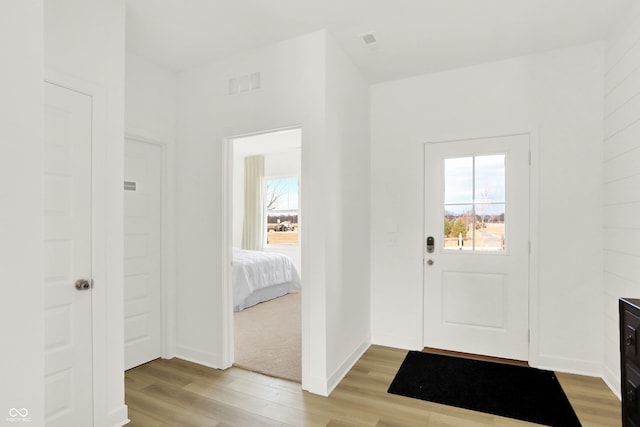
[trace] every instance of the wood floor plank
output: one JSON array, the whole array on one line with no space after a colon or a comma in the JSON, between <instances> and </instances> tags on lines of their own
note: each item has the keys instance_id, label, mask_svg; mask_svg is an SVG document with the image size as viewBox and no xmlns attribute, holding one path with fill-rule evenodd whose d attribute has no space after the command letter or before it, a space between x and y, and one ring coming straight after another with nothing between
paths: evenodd
<instances>
[{"instance_id":1,"label":"wood floor plank","mask_svg":"<svg viewBox=\"0 0 640 427\"><path fill-rule=\"evenodd\" d=\"M233 427L273 426L284 427L413 427L418 426L441 427L485 427L489 426L510 427L536 426L535 424L389 394L387 390L407 352L386 347L372 346L356 364L328 398L301 391L300 384L235 368L223 371L208 368L181 359L157 360L128 371L125 376L126 396L132 427ZM558 378L584 427L620 426L620 403L601 379L558 373Z\"/></svg>"},{"instance_id":2,"label":"wood floor plank","mask_svg":"<svg viewBox=\"0 0 640 427\"><path fill-rule=\"evenodd\" d=\"M132 407L137 411L143 413L148 417L160 420L166 424L173 427L214 427L221 426L219 422L211 418L194 413L188 409L176 404L160 400L155 396L144 391L132 390L126 390L126 401L128 406ZM132 418L135 413L129 415L133 423L140 425L141 420Z\"/></svg>"},{"instance_id":3,"label":"wood floor plank","mask_svg":"<svg viewBox=\"0 0 640 427\"><path fill-rule=\"evenodd\" d=\"M184 388L209 399L224 403L229 406L245 411L249 412L284 423L295 425L311 424L316 425L326 425L329 419L324 416L305 412L303 401L296 396L288 396L284 393L280 393L267 395L255 395L235 390L225 387L220 387L210 384L204 384L195 382Z\"/></svg>"},{"instance_id":4,"label":"wood floor plank","mask_svg":"<svg viewBox=\"0 0 640 427\"><path fill-rule=\"evenodd\" d=\"M129 407L129 416L132 421L127 425L130 427L171 427L165 423L160 419L153 416L140 411L135 408Z\"/></svg>"},{"instance_id":5,"label":"wood floor plank","mask_svg":"<svg viewBox=\"0 0 640 427\"><path fill-rule=\"evenodd\" d=\"M582 424L585 427L608 426L621 425L621 406L620 402L617 398L608 388L602 379L563 373L556 373L557 378L561 384Z\"/></svg>"}]
</instances>

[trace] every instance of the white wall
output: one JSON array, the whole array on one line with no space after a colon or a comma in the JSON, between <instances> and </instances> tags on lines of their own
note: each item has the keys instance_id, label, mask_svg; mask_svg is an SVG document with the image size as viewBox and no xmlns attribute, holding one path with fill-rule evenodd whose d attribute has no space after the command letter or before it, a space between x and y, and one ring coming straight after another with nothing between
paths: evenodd
<instances>
[{"instance_id":1,"label":"white wall","mask_svg":"<svg viewBox=\"0 0 640 427\"><path fill-rule=\"evenodd\" d=\"M602 341L593 337L601 333L602 248L602 152L603 44L598 43L375 85L372 89L371 223L372 327L374 343L417 349L422 348L422 262L423 242L422 203L423 143L427 141L533 131L539 135L538 167L539 171L539 218L531 218L540 235L533 237L533 251L539 256L539 282L535 301L537 324L532 325L532 347L537 350L533 357L539 366L597 375L601 375ZM398 224L397 246L387 246L389 224Z\"/></svg>"},{"instance_id":2,"label":"white wall","mask_svg":"<svg viewBox=\"0 0 640 427\"><path fill-rule=\"evenodd\" d=\"M328 36L326 51L327 62L326 89L326 158L314 166L324 168L326 186L324 191L323 224L326 235L326 306L327 372L329 376L329 391L333 389L371 343L370 302L370 151L370 108L369 85L332 37Z\"/></svg>"},{"instance_id":3,"label":"white wall","mask_svg":"<svg viewBox=\"0 0 640 427\"><path fill-rule=\"evenodd\" d=\"M0 339L2 343L2 364L0 368L0 420L6 419L11 408L27 408L32 425L44 425L44 365L44 327L42 281L43 273L42 258L42 224L43 100L43 51L42 0L9 0L0 3L0 48L5 66L0 68L0 186L0 283L3 289L0 310Z\"/></svg>"},{"instance_id":4,"label":"white wall","mask_svg":"<svg viewBox=\"0 0 640 427\"><path fill-rule=\"evenodd\" d=\"M265 155L265 176L298 176L301 174L300 149L296 149L277 153L270 153Z\"/></svg>"},{"instance_id":5,"label":"white wall","mask_svg":"<svg viewBox=\"0 0 640 427\"><path fill-rule=\"evenodd\" d=\"M623 297L640 298L640 226L638 222L640 215L640 112L640 18L640 8L636 7L624 22L619 25L619 31L607 42L606 55L604 130L604 303L604 379L620 395L620 368L618 298Z\"/></svg>"},{"instance_id":6,"label":"white wall","mask_svg":"<svg viewBox=\"0 0 640 427\"><path fill-rule=\"evenodd\" d=\"M104 1L98 0L57 0L44 2L44 47L47 75L77 83L84 88L94 89L94 133L99 141L94 141L94 149L102 149L103 162L94 165L105 177L95 184L103 190L93 196L98 207L94 213L95 225L93 237L98 253L94 253L94 276L97 280L93 291L94 333L94 408L95 426L108 426L121 425L127 417L124 402L123 363L123 200L122 193L123 171L125 28L125 0Z\"/></svg>"},{"instance_id":7,"label":"white wall","mask_svg":"<svg viewBox=\"0 0 640 427\"><path fill-rule=\"evenodd\" d=\"M179 77L178 222L178 353L183 357L213 366L220 366L224 360L221 309L225 309L222 295L223 265L227 256L223 243L226 231L220 226L228 207L224 206L226 181L224 138L292 126L300 126L302 130L302 171L301 206L304 216L302 233L303 389L326 395L369 343L368 288L368 182L367 177L368 103L366 85L323 30L263 48L239 54L232 58L183 73ZM228 79L260 71L262 87L256 91L234 96L227 95ZM326 218L338 219L342 225L327 231ZM363 174L352 178L353 167ZM327 316L336 316L329 325Z\"/></svg>"},{"instance_id":8,"label":"white wall","mask_svg":"<svg viewBox=\"0 0 640 427\"><path fill-rule=\"evenodd\" d=\"M303 328L321 338L306 343L311 362L303 365L303 387L310 389L321 388L326 381L324 325L324 231L314 225L313 212L320 212L323 205L310 195L323 194L322 170L308 167L324 154L324 89L325 85L324 32L318 32L259 49L239 54L225 61L215 62L179 75L179 107L177 163L177 287L177 351L180 356L206 365L219 367L225 363L225 355L221 353L225 337L222 329L224 301L222 293L223 267L227 255L223 244L225 229L220 226L225 215L226 180L224 138L297 125L302 127L302 209L307 212L306 225L302 230L302 239L312 239L317 245L302 263L302 276L310 278L304 282L303 303L312 299L319 310L312 310L308 319L303 319ZM228 79L254 72L261 72L262 87L259 91L233 96L227 95ZM305 345L303 332L303 359Z\"/></svg>"},{"instance_id":9,"label":"white wall","mask_svg":"<svg viewBox=\"0 0 640 427\"><path fill-rule=\"evenodd\" d=\"M175 141L177 132L177 75L154 64L135 54L127 53L126 58L125 122L126 133L132 134L165 143L171 144Z\"/></svg>"}]
</instances>

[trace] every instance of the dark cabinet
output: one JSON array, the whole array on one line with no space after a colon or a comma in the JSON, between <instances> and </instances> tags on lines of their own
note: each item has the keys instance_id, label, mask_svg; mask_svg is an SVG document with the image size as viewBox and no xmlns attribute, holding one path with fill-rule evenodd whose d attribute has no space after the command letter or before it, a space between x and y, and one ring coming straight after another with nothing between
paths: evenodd
<instances>
[{"instance_id":1,"label":"dark cabinet","mask_svg":"<svg viewBox=\"0 0 640 427\"><path fill-rule=\"evenodd\" d=\"M621 376L622 412L623 426L629 426L640 427L640 344L638 340L640 337L640 299L629 299L621 298L619 302L620 336Z\"/></svg>"}]
</instances>

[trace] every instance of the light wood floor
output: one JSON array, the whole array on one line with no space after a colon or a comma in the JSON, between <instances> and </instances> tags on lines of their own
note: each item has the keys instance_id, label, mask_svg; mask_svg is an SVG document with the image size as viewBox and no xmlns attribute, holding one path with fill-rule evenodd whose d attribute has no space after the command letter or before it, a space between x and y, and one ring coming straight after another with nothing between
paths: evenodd
<instances>
[{"instance_id":1,"label":"light wood floor","mask_svg":"<svg viewBox=\"0 0 640 427\"><path fill-rule=\"evenodd\" d=\"M386 391L407 351L377 346L372 346L328 398L302 392L299 384L269 377L236 368L220 371L177 359L154 361L126 372L126 402L129 408L130 427L174 427L235 426L245 427L260 426L322 426L339 427L356 426L403 427L426 426L525 426L533 424L389 394ZM566 374L557 375L583 426L621 426L620 402L600 379Z\"/></svg>"}]
</instances>

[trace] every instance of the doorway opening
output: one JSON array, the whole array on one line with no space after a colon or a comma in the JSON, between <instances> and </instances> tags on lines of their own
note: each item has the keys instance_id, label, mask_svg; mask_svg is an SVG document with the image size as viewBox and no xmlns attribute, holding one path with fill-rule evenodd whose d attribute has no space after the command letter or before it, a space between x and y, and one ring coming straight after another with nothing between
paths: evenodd
<instances>
[{"instance_id":1,"label":"doorway opening","mask_svg":"<svg viewBox=\"0 0 640 427\"><path fill-rule=\"evenodd\" d=\"M301 273L301 230L304 226L300 198L302 170L301 153L301 128L294 128L231 138L232 163L231 186L232 214L230 219L232 264L230 272L233 301L233 365L239 367L268 375L298 382L302 380Z\"/></svg>"}]
</instances>

